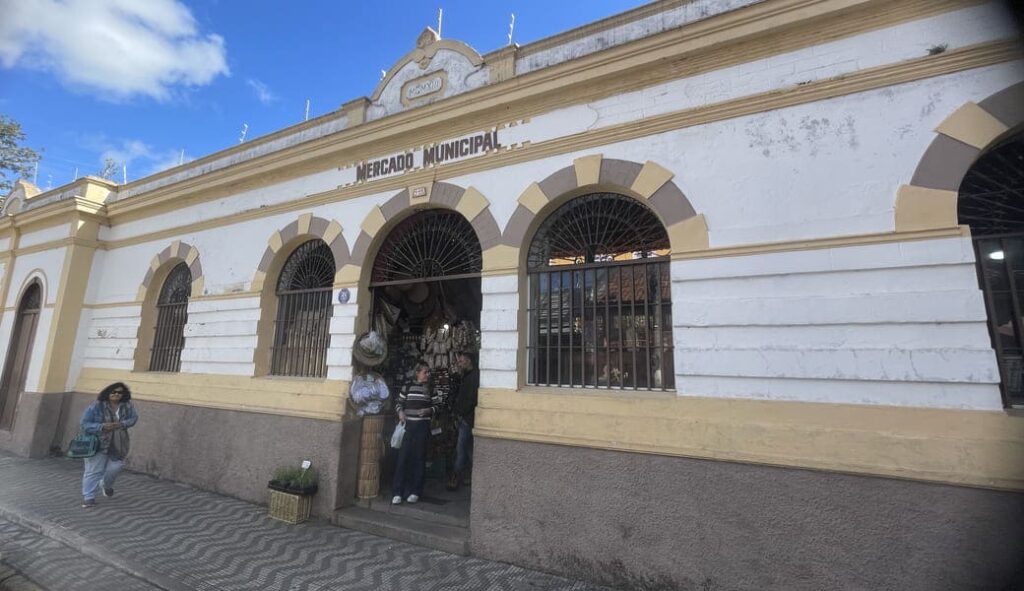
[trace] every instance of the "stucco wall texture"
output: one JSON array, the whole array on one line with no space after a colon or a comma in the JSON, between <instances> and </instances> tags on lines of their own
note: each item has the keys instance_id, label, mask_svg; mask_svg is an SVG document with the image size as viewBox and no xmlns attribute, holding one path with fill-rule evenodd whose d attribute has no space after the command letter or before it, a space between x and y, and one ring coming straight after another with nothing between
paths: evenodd
<instances>
[{"instance_id":1,"label":"stucco wall texture","mask_svg":"<svg viewBox=\"0 0 1024 591\"><path fill-rule=\"evenodd\" d=\"M628 589L675 590L898 590L945 591L1017 589L1024 581L1024 494L1019 494L879 478L478 438L475 451L472 516L472 552L483 557L520 564Z\"/></svg>"},{"instance_id":2,"label":"stucco wall texture","mask_svg":"<svg viewBox=\"0 0 1024 591\"><path fill-rule=\"evenodd\" d=\"M358 422L338 422L185 406L140 400L135 400L140 419L131 432L131 450L125 466L130 470L193 485L199 488L262 504L267 504L267 484L276 468L283 465L297 465L308 458L320 473L320 491L313 497L312 513L327 518L338 506L354 502L357 448L360 431ZM96 395L74 394L66 412L63 449L77 432L79 418Z\"/></svg>"}]
</instances>

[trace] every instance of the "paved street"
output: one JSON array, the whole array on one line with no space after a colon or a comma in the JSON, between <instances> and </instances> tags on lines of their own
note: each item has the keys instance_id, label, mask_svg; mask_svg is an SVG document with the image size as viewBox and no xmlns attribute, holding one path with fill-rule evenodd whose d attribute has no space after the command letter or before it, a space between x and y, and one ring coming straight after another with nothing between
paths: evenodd
<instances>
[{"instance_id":1,"label":"paved street","mask_svg":"<svg viewBox=\"0 0 1024 591\"><path fill-rule=\"evenodd\" d=\"M452 555L317 522L292 526L268 518L264 507L127 471L118 480L116 497L98 499L98 507L87 510L80 507L81 462L62 459L30 460L0 454L0 573L12 570L47 591L76 590L98 586L120 591L161 589L166 590L379 590L595 590L600 588L496 562Z\"/></svg>"}]
</instances>

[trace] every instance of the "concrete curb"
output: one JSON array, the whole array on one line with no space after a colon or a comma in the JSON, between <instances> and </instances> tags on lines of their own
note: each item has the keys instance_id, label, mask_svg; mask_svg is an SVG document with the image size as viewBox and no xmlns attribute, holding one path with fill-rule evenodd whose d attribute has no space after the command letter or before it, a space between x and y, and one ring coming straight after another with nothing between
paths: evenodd
<instances>
[{"instance_id":1,"label":"concrete curb","mask_svg":"<svg viewBox=\"0 0 1024 591\"><path fill-rule=\"evenodd\" d=\"M163 591L193 591L193 589L148 568L136 564L71 530L32 513L21 513L14 510L6 504L0 503L0 518L11 522L70 547L84 555L117 569L129 575L144 581Z\"/></svg>"}]
</instances>

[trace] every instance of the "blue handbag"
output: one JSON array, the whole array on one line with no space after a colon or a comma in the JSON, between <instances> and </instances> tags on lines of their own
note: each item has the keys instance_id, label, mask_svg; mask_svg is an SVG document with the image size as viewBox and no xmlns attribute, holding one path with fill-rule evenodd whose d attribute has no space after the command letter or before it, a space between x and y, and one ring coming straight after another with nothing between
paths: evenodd
<instances>
[{"instance_id":1,"label":"blue handbag","mask_svg":"<svg viewBox=\"0 0 1024 591\"><path fill-rule=\"evenodd\" d=\"M95 456L98 451L100 443L98 436L89 434L79 433L70 443L66 456L69 458L87 458Z\"/></svg>"}]
</instances>

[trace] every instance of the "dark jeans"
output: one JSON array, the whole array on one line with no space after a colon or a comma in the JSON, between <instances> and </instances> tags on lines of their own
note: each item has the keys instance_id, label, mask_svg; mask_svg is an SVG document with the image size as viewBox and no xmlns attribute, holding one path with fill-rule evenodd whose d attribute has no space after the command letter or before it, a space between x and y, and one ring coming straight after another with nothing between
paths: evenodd
<instances>
[{"instance_id":1,"label":"dark jeans","mask_svg":"<svg viewBox=\"0 0 1024 591\"><path fill-rule=\"evenodd\" d=\"M430 420L418 421L407 420L405 424L406 430L396 463L392 486L392 494L404 498L412 494L422 496L424 487L427 444L430 432Z\"/></svg>"},{"instance_id":2,"label":"dark jeans","mask_svg":"<svg viewBox=\"0 0 1024 591\"><path fill-rule=\"evenodd\" d=\"M460 418L459 423L456 450L456 458L454 464L454 472L461 477L466 468L472 465L473 442L472 427L465 419Z\"/></svg>"}]
</instances>

